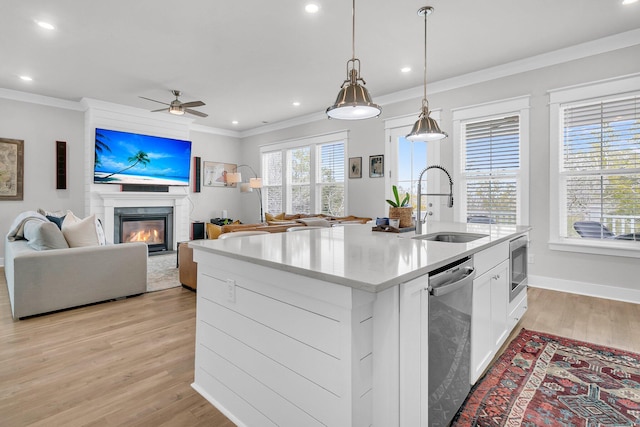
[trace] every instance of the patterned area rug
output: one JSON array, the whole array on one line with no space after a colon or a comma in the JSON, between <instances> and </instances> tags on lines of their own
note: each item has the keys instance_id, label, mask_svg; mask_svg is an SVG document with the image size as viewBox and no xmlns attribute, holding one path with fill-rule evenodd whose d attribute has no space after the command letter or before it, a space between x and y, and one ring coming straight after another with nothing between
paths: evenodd
<instances>
[{"instance_id":1,"label":"patterned area rug","mask_svg":"<svg viewBox=\"0 0 640 427\"><path fill-rule=\"evenodd\" d=\"M456 426L558 426L569 427L640 426L640 355L523 329L486 374L474 387L451 425Z\"/></svg>"},{"instance_id":2,"label":"patterned area rug","mask_svg":"<svg viewBox=\"0 0 640 427\"><path fill-rule=\"evenodd\" d=\"M178 270L176 267L176 253L171 253L172 254L155 255L148 257L147 265L148 269L147 278L147 292L157 291L171 288L181 286L179 281Z\"/></svg>"}]
</instances>

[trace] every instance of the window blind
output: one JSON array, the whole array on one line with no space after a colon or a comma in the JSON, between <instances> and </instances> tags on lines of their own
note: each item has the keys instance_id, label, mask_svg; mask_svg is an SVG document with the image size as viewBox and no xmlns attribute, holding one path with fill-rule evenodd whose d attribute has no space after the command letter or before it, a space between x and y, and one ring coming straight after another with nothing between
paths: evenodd
<instances>
[{"instance_id":1,"label":"window blind","mask_svg":"<svg viewBox=\"0 0 640 427\"><path fill-rule=\"evenodd\" d=\"M565 196L565 216L566 228L564 237L581 238L580 227L584 221L599 223L607 229L598 237L608 239L618 235L617 239L640 240L640 175L640 97L633 96L624 98L562 107L562 142L561 183Z\"/></svg>"},{"instance_id":2,"label":"window blind","mask_svg":"<svg viewBox=\"0 0 640 427\"><path fill-rule=\"evenodd\" d=\"M281 151L262 153L263 189L263 194L266 212L274 213L279 213L284 211L283 206L283 192L282 179L283 163Z\"/></svg>"},{"instance_id":3,"label":"window blind","mask_svg":"<svg viewBox=\"0 0 640 427\"><path fill-rule=\"evenodd\" d=\"M323 144L318 146L318 154L319 164L317 168L318 173L317 182L317 193L319 196L320 213L336 216L343 216L345 211L344 206L345 197L344 190L345 166L345 150L344 143L339 143Z\"/></svg>"},{"instance_id":4,"label":"window blind","mask_svg":"<svg viewBox=\"0 0 640 427\"><path fill-rule=\"evenodd\" d=\"M508 224L516 224L518 220L517 216L519 193L520 151L520 122L518 114L474 122L468 122L463 125L464 145L465 149L463 171L466 196L467 220L471 222L484 222Z\"/></svg>"}]
</instances>

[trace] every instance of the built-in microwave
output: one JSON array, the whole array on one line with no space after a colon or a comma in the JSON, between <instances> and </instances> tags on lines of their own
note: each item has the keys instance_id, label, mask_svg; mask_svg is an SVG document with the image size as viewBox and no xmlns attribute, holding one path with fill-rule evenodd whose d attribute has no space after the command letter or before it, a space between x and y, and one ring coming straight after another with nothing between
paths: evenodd
<instances>
[{"instance_id":1,"label":"built-in microwave","mask_svg":"<svg viewBox=\"0 0 640 427\"><path fill-rule=\"evenodd\" d=\"M520 236L510 242L510 284L509 301L511 301L523 290L527 287L528 281L527 277L528 275L527 267L528 259L528 240L527 236Z\"/></svg>"}]
</instances>

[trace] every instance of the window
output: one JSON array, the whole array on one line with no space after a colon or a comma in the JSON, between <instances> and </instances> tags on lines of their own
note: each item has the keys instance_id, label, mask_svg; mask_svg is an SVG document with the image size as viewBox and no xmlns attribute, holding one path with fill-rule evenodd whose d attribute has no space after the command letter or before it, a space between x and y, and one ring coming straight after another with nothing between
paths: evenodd
<instances>
[{"instance_id":1,"label":"window","mask_svg":"<svg viewBox=\"0 0 640 427\"><path fill-rule=\"evenodd\" d=\"M558 182L558 192L551 195L552 212L557 212L552 224L552 248L557 249L640 257L627 251L640 251L640 153L640 92L614 93L625 87L639 87L640 79L627 79L623 78L582 87L551 92L551 103L552 182ZM568 249L561 244L575 246Z\"/></svg>"},{"instance_id":2,"label":"window","mask_svg":"<svg viewBox=\"0 0 640 427\"><path fill-rule=\"evenodd\" d=\"M264 202L268 212L273 213L285 212L290 213L305 213L310 214L319 213L335 216L344 216L346 203L345 179L346 131L335 134L326 135L295 141L289 141L261 147L264 188L263 192Z\"/></svg>"},{"instance_id":3,"label":"window","mask_svg":"<svg viewBox=\"0 0 640 427\"><path fill-rule=\"evenodd\" d=\"M411 206L415 209L417 205L417 180L422 170L428 165L439 164L439 147L442 142L436 141L429 144L425 142L414 142L407 140L405 136L410 132L417 117L413 115L385 120L386 135L390 145L388 150L390 170L390 184L388 185L386 198L393 198L391 191L391 185L397 185L401 198L404 194L409 193ZM422 197L421 212L425 213L432 212L430 219L435 220L439 219L439 207L442 201L446 202L446 198L438 199L426 196ZM423 177L422 187L423 193L439 193L438 189L441 177L439 173L429 171ZM430 116L439 122L439 111L432 111ZM434 204L427 209L429 203Z\"/></svg>"},{"instance_id":4,"label":"window","mask_svg":"<svg viewBox=\"0 0 640 427\"><path fill-rule=\"evenodd\" d=\"M279 151L262 153L263 195L266 211L271 213L276 212L283 212L283 183L282 179L283 163L283 153Z\"/></svg>"},{"instance_id":5,"label":"window","mask_svg":"<svg viewBox=\"0 0 640 427\"><path fill-rule=\"evenodd\" d=\"M317 147L318 153L317 157L319 162L316 193L318 197L318 201L317 205L321 207L321 213L334 216L344 216L345 208L345 187L344 183L345 173L345 147L343 142L337 143L322 144Z\"/></svg>"},{"instance_id":6,"label":"window","mask_svg":"<svg viewBox=\"0 0 640 427\"><path fill-rule=\"evenodd\" d=\"M528 98L519 98L466 109L454 111L454 125L458 132L456 140L458 166L456 177L459 206L458 217L459 221L498 224L526 224L528 220L528 146L527 142L528 116Z\"/></svg>"}]
</instances>

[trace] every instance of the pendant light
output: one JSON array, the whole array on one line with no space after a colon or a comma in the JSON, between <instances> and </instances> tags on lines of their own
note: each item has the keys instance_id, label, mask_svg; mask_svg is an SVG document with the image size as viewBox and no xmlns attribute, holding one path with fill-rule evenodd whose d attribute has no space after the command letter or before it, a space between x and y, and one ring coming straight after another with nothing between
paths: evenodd
<instances>
[{"instance_id":1,"label":"pendant light","mask_svg":"<svg viewBox=\"0 0 640 427\"><path fill-rule=\"evenodd\" d=\"M334 104L326 110L326 114L331 118L346 120L355 120L366 119L379 116L381 112L381 107L371 101L371 98L367 90L364 86L366 83L360 76L360 60L355 57L355 0L353 0L352 11L352 59L347 61L347 79L343 83ZM362 81L362 85L358 84Z\"/></svg>"},{"instance_id":2,"label":"pendant light","mask_svg":"<svg viewBox=\"0 0 640 427\"><path fill-rule=\"evenodd\" d=\"M418 9L418 16L424 16L425 39L424 62L424 96L422 100L422 107L420 117L415 123L411 131L406 137L409 141L436 141L447 137L448 135L440 129L436 121L429 116L430 112L428 107L427 92L427 16L431 14L434 10L432 6L426 6Z\"/></svg>"}]
</instances>

